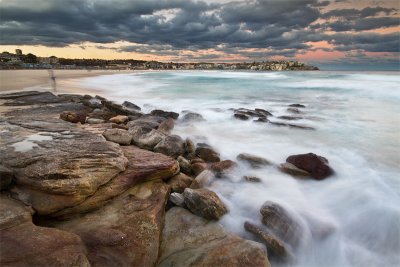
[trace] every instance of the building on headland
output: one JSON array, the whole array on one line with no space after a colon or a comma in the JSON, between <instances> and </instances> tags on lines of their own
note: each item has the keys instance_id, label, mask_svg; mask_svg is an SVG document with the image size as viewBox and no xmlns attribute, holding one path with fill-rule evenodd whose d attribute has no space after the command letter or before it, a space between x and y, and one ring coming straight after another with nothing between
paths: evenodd
<instances>
[{"instance_id":1,"label":"building on headland","mask_svg":"<svg viewBox=\"0 0 400 267\"><path fill-rule=\"evenodd\" d=\"M37 58L38 62L38 63L45 64L55 64L59 63L59 59L58 58L54 56L49 56L51 57L39 57Z\"/></svg>"}]
</instances>

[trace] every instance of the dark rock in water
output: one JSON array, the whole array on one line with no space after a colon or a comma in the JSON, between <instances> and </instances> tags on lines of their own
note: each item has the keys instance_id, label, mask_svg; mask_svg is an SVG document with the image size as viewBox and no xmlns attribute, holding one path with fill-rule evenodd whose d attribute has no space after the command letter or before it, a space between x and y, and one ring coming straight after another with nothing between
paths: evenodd
<instances>
[{"instance_id":1,"label":"dark rock in water","mask_svg":"<svg viewBox=\"0 0 400 267\"><path fill-rule=\"evenodd\" d=\"M303 230L300 224L280 205L271 201L267 201L261 206L260 212L262 216L262 220L263 224L267 226L272 232L272 233L285 242L291 245L292 249L296 249L300 243L303 236Z\"/></svg>"},{"instance_id":2,"label":"dark rock in water","mask_svg":"<svg viewBox=\"0 0 400 267\"><path fill-rule=\"evenodd\" d=\"M0 266L80 266L89 267L90 265L86 256L86 249L79 236L72 233L52 228L38 227L32 223L31 213L27 207L20 202L10 198L2 194L0 197L0 243L1 247L0 252Z\"/></svg>"},{"instance_id":3,"label":"dark rock in water","mask_svg":"<svg viewBox=\"0 0 400 267\"><path fill-rule=\"evenodd\" d=\"M141 109L140 107L135 104L128 101L124 101L122 104L122 106L123 106L129 109L134 109L140 111Z\"/></svg>"},{"instance_id":4,"label":"dark rock in water","mask_svg":"<svg viewBox=\"0 0 400 267\"><path fill-rule=\"evenodd\" d=\"M237 156L237 158L238 160L246 162L252 166L250 167L257 168L262 168L260 167L271 165L272 163L266 159L261 157L246 153L242 153Z\"/></svg>"},{"instance_id":5,"label":"dark rock in water","mask_svg":"<svg viewBox=\"0 0 400 267\"><path fill-rule=\"evenodd\" d=\"M289 116L283 115L285 116L281 116L277 117L277 118L285 120L298 120L303 119L303 117L297 116Z\"/></svg>"},{"instance_id":6,"label":"dark rock in water","mask_svg":"<svg viewBox=\"0 0 400 267\"><path fill-rule=\"evenodd\" d=\"M81 112L65 111L60 114L60 119L73 123L78 123L79 121L82 125L83 124L86 122L86 114Z\"/></svg>"},{"instance_id":7,"label":"dark rock in water","mask_svg":"<svg viewBox=\"0 0 400 267\"><path fill-rule=\"evenodd\" d=\"M265 117L260 117L256 120L254 120L254 122L261 123L266 123L270 121Z\"/></svg>"},{"instance_id":8,"label":"dark rock in water","mask_svg":"<svg viewBox=\"0 0 400 267\"><path fill-rule=\"evenodd\" d=\"M179 114L175 112L171 112L155 109L157 110L152 110L150 114L154 116L157 116L167 118L171 118L176 120L179 116Z\"/></svg>"},{"instance_id":9,"label":"dark rock in water","mask_svg":"<svg viewBox=\"0 0 400 267\"><path fill-rule=\"evenodd\" d=\"M243 176L243 179L246 181L251 182L258 183L262 182L261 178L254 176Z\"/></svg>"},{"instance_id":10,"label":"dark rock in water","mask_svg":"<svg viewBox=\"0 0 400 267\"><path fill-rule=\"evenodd\" d=\"M132 138L128 131L121 129L107 129L107 130L103 132L103 136L104 136L106 140L117 143L121 145L130 145Z\"/></svg>"},{"instance_id":11,"label":"dark rock in water","mask_svg":"<svg viewBox=\"0 0 400 267\"><path fill-rule=\"evenodd\" d=\"M279 260L282 260L286 261L292 258L293 258L293 256L290 251L286 248L284 242L283 242L276 237L272 235L258 226L246 221L244 224L244 228L249 232L253 234L261 241L265 244L268 250L268 253L269 257L275 258Z\"/></svg>"},{"instance_id":12,"label":"dark rock in water","mask_svg":"<svg viewBox=\"0 0 400 267\"><path fill-rule=\"evenodd\" d=\"M158 258L160 242L164 221L165 206L169 195L169 189L167 185L161 181L150 181L142 183L130 188L122 194L114 198L104 206L96 210L68 220L60 222L53 222L54 227L79 235L87 248L87 258L92 266L156 266Z\"/></svg>"},{"instance_id":13,"label":"dark rock in water","mask_svg":"<svg viewBox=\"0 0 400 267\"><path fill-rule=\"evenodd\" d=\"M219 153L218 153L210 146L204 143L198 143L197 146L195 153L197 156L207 162L219 162L220 160Z\"/></svg>"},{"instance_id":14,"label":"dark rock in water","mask_svg":"<svg viewBox=\"0 0 400 267\"><path fill-rule=\"evenodd\" d=\"M257 108L256 107L255 112L259 113L256 115L260 116L261 115L268 116L272 116L274 115L270 112L264 109Z\"/></svg>"},{"instance_id":15,"label":"dark rock in water","mask_svg":"<svg viewBox=\"0 0 400 267\"><path fill-rule=\"evenodd\" d=\"M226 175L230 173L238 166L237 163L231 160L224 160L222 161L213 163L210 165L210 169L218 176L220 177Z\"/></svg>"},{"instance_id":16,"label":"dark rock in water","mask_svg":"<svg viewBox=\"0 0 400 267\"><path fill-rule=\"evenodd\" d=\"M30 105L45 104L58 103L61 101L59 97L49 92L27 91L23 92L19 92L7 94L2 94L0 95L0 99L4 99L9 100L2 105L11 106L17 106Z\"/></svg>"},{"instance_id":17,"label":"dark rock in water","mask_svg":"<svg viewBox=\"0 0 400 267\"><path fill-rule=\"evenodd\" d=\"M185 151L184 148L184 142L182 138L180 136L176 135L170 135L161 140L154 148L154 152L162 153L162 154L170 156L174 158L176 158L179 156L183 155Z\"/></svg>"},{"instance_id":18,"label":"dark rock in water","mask_svg":"<svg viewBox=\"0 0 400 267\"><path fill-rule=\"evenodd\" d=\"M178 162L180 167L181 172L182 172L188 175L192 175L192 170L190 161L185 158L181 156L180 155L177 159Z\"/></svg>"},{"instance_id":19,"label":"dark rock in water","mask_svg":"<svg viewBox=\"0 0 400 267\"><path fill-rule=\"evenodd\" d=\"M183 208L177 207L173 207L166 213L164 229L162 233L161 252L158 267L185 266L227 266L238 267L245 266L270 267L265 247L259 243L243 239L227 232L221 225L214 221L208 221L191 213Z\"/></svg>"},{"instance_id":20,"label":"dark rock in water","mask_svg":"<svg viewBox=\"0 0 400 267\"><path fill-rule=\"evenodd\" d=\"M183 116L182 121L183 122L194 122L205 121L205 120L202 115L197 113L192 112L188 112L190 113L187 113Z\"/></svg>"},{"instance_id":21,"label":"dark rock in water","mask_svg":"<svg viewBox=\"0 0 400 267\"><path fill-rule=\"evenodd\" d=\"M242 113L234 113L234 117L241 120L249 120L251 117L252 116Z\"/></svg>"},{"instance_id":22,"label":"dark rock in water","mask_svg":"<svg viewBox=\"0 0 400 267\"><path fill-rule=\"evenodd\" d=\"M279 169L283 172L290 174L294 176L301 177L309 177L310 175L310 173L304 170L298 168L294 165L290 163L287 162L279 165Z\"/></svg>"},{"instance_id":23,"label":"dark rock in water","mask_svg":"<svg viewBox=\"0 0 400 267\"><path fill-rule=\"evenodd\" d=\"M183 173L179 173L168 180L167 184L171 187L171 191L173 192L182 193L185 189L186 188L190 187L190 186L194 179L188 176Z\"/></svg>"},{"instance_id":24,"label":"dark rock in water","mask_svg":"<svg viewBox=\"0 0 400 267\"><path fill-rule=\"evenodd\" d=\"M101 207L110 200L138 184L147 181L166 180L175 175L179 172L179 166L175 160L167 156L138 148L134 146L123 146L121 148L125 157L127 158L128 164L125 171L122 172L98 189L94 194L87 198L81 203L72 207L60 211L52 215L53 217L64 218L68 218L77 214L81 214Z\"/></svg>"},{"instance_id":25,"label":"dark rock in water","mask_svg":"<svg viewBox=\"0 0 400 267\"><path fill-rule=\"evenodd\" d=\"M291 113L298 114L303 113L297 108L287 108L287 111Z\"/></svg>"},{"instance_id":26,"label":"dark rock in water","mask_svg":"<svg viewBox=\"0 0 400 267\"><path fill-rule=\"evenodd\" d=\"M157 129L160 131L165 132L163 133L169 134L172 130L174 128L175 120L171 118L168 119L164 121L159 125Z\"/></svg>"},{"instance_id":27,"label":"dark rock in water","mask_svg":"<svg viewBox=\"0 0 400 267\"><path fill-rule=\"evenodd\" d=\"M7 168L4 166L0 165L0 190L3 190L8 188L12 181L14 177L13 172L11 169Z\"/></svg>"},{"instance_id":28,"label":"dark rock in water","mask_svg":"<svg viewBox=\"0 0 400 267\"><path fill-rule=\"evenodd\" d=\"M125 123L129 120L128 116L122 115L117 115L117 116L110 118L109 121L115 123L120 124Z\"/></svg>"},{"instance_id":29,"label":"dark rock in water","mask_svg":"<svg viewBox=\"0 0 400 267\"><path fill-rule=\"evenodd\" d=\"M307 106L300 104L290 104L289 107L301 108L305 108Z\"/></svg>"},{"instance_id":30,"label":"dark rock in water","mask_svg":"<svg viewBox=\"0 0 400 267\"><path fill-rule=\"evenodd\" d=\"M284 123L276 122L270 122L270 124L278 126L284 126L292 128L308 130L315 130L315 128L308 126L299 125L293 124Z\"/></svg>"},{"instance_id":31,"label":"dark rock in water","mask_svg":"<svg viewBox=\"0 0 400 267\"><path fill-rule=\"evenodd\" d=\"M290 163L303 170L309 172L312 177L318 180L323 179L333 174L333 170L330 167L327 159L321 156L319 156L313 153L306 154L302 154L289 156L286 160L286 162Z\"/></svg>"},{"instance_id":32,"label":"dark rock in water","mask_svg":"<svg viewBox=\"0 0 400 267\"><path fill-rule=\"evenodd\" d=\"M217 220L221 217L229 211L224 204L220 199L215 192L209 190L204 188L198 189L194 189L186 188L183 193L184 199L185 204L191 212L199 216L209 220Z\"/></svg>"}]
</instances>

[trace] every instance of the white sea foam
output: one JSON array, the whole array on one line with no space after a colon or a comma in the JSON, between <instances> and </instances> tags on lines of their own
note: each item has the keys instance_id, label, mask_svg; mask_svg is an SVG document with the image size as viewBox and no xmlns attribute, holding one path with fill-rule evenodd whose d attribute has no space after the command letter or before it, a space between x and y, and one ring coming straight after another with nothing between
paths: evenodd
<instances>
[{"instance_id":1,"label":"white sea foam","mask_svg":"<svg viewBox=\"0 0 400 267\"><path fill-rule=\"evenodd\" d=\"M324 181L298 180L280 172L274 167L253 170L241 162L238 172L230 179L219 179L211 186L229 206L230 212L221 221L229 230L247 238L252 237L243 230L243 222L247 220L260 223L259 207L267 200L275 201L288 208L304 227L305 236L301 248L296 252L297 260L293 266L399 266L400 236L400 160L398 154L400 147L400 91L398 87L400 77L398 73L297 72L223 72L213 71L187 72L157 72L113 75L88 78L76 81L100 94L119 102L128 100L143 107L145 112L158 108L179 112L189 110L202 114L206 121L193 124L177 124L174 133L200 141L205 140L219 150L223 158L234 160L239 153L246 152L265 157L275 163L283 163L288 155L311 152L327 157L336 174ZM275 116L288 115L287 106L292 103L305 104L304 119L292 123L316 127L315 131L292 129L233 119L231 108L263 108L272 112ZM331 236L320 240L311 234L318 227L332 229ZM254 175L261 178L262 184L246 183L241 179L242 175Z\"/></svg>"}]
</instances>

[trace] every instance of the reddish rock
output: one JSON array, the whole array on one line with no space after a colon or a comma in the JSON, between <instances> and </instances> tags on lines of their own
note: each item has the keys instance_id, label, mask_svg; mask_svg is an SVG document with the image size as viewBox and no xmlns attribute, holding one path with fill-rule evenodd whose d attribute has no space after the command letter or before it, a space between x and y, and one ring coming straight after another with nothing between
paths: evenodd
<instances>
[{"instance_id":1,"label":"reddish rock","mask_svg":"<svg viewBox=\"0 0 400 267\"><path fill-rule=\"evenodd\" d=\"M129 120L128 116L122 115L117 115L117 116L110 118L109 121L114 123L121 124L127 122Z\"/></svg>"},{"instance_id":2,"label":"reddish rock","mask_svg":"<svg viewBox=\"0 0 400 267\"><path fill-rule=\"evenodd\" d=\"M199 143L198 142L197 147L195 152L198 157L202 159L206 162L219 162L220 160L219 153L218 153L210 146L206 144L203 143Z\"/></svg>"},{"instance_id":3,"label":"reddish rock","mask_svg":"<svg viewBox=\"0 0 400 267\"><path fill-rule=\"evenodd\" d=\"M321 156L319 156L313 153L306 154L302 154L289 156L286 160L286 162L290 163L303 170L309 172L312 177L318 180L323 179L333 174L333 170L330 167L327 159Z\"/></svg>"},{"instance_id":4,"label":"reddish rock","mask_svg":"<svg viewBox=\"0 0 400 267\"><path fill-rule=\"evenodd\" d=\"M179 173L168 180L167 184L171 187L171 191L173 192L182 193L185 189L186 188L190 187L190 186L194 179L188 176L183 173Z\"/></svg>"},{"instance_id":5,"label":"reddish rock","mask_svg":"<svg viewBox=\"0 0 400 267\"><path fill-rule=\"evenodd\" d=\"M60 114L60 119L73 123L78 123L79 121L82 125L83 124L86 122L86 114L81 112L80 112L65 111Z\"/></svg>"},{"instance_id":6,"label":"reddish rock","mask_svg":"<svg viewBox=\"0 0 400 267\"><path fill-rule=\"evenodd\" d=\"M215 172L218 176L222 176L229 173L230 172L232 172L234 168L238 167L237 163L231 160L224 160L219 162L213 163L211 164L210 169Z\"/></svg>"},{"instance_id":7,"label":"reddish rock","mask_svg":"<svg viewBox=\"0 0 400 267\"><path fill-rule=\"evenodd\" d=\"M191 169L194 175L196 176L200 174L202 172L208 168L208 164L206 163L202 163L198 162L200 163L195 163L191 165Z\"/></svg>"},{"instance_id":8,"label":"reddish rock","mask_svg":"<svg viewBox=\"0 0 400 267\"><path fill-rule=\"evenodd\" d=\"M209 190L204 188L196 189L186 188L183 193L184 201L189 210L193 213L206 219L211 220L217 220L221 218L225 214L228 212L228 209L215 192Z\"/></svg>"}]
</instances>

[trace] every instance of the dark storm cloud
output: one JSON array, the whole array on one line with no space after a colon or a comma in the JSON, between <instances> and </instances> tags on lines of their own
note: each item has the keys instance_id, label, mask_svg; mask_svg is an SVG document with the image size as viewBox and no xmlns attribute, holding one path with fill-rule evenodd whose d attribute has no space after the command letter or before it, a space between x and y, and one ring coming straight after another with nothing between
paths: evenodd
<instances>
[{"instance_id":1,"label":"dark storm cloud","mask_svg":"<svg viewBox=\"0 0 400 267\"><path fill-rule=\"evenodd\" d=\"M379 34L365 35L357 33L366 30L377 29L399 25L398 18L389 16L398 12L395 8L381 7L369 7L361 9L332 9L332 1L302 0L245 0L228 2L210 1L205 2L192 0L80 0L2 0L0 8L0 45L40 45L61 47L76 44L80 45L84 42L93 42L103 44L124 41L135 43L135 45L116 47L98 45L97 48L115 50L121 52L134 52L154 55L181 56L181 50L193 52L204 49L211 49L230 55L242 55L253 58L271 56L279 56L292 57L298 54L314 50L308 42L327 41L340 51L348 51L356 49L364 49L371 52L398 51L398 35L394 34L385 35ZM324 34L325 29L337 32L353 30L354 34ZM221 56L216 54L209 54L209 59ZM185 54L187 58L195 58L195 55ZM323 12L328 5L330 11ZM206 59L208 55L198 55ZM249 49L261 50L249 52Z\"/></svg>"}]
</instances>

